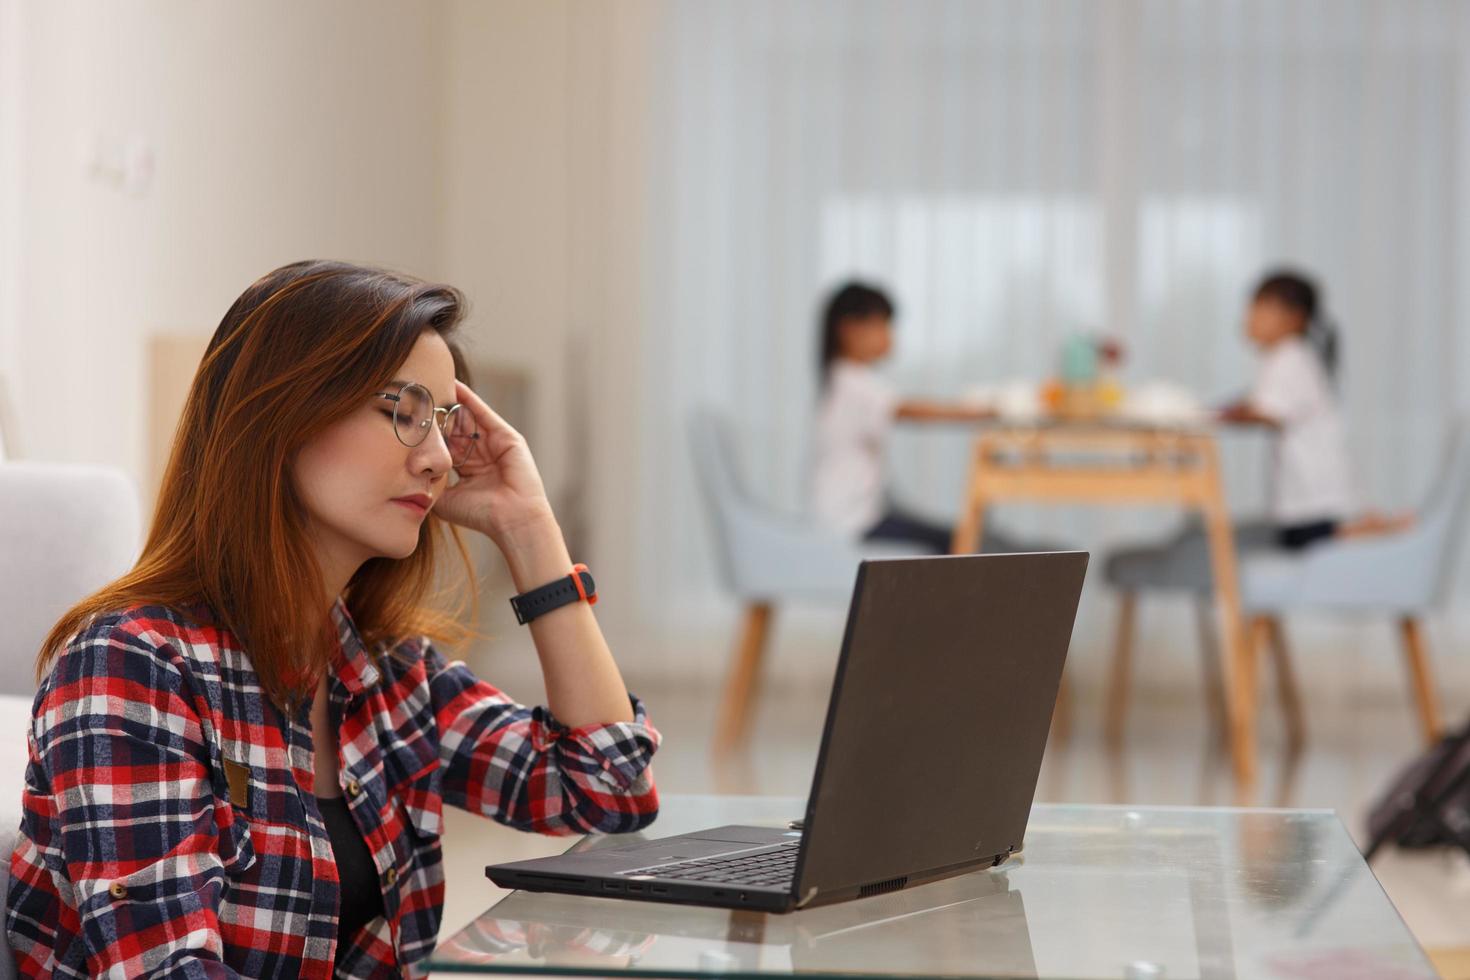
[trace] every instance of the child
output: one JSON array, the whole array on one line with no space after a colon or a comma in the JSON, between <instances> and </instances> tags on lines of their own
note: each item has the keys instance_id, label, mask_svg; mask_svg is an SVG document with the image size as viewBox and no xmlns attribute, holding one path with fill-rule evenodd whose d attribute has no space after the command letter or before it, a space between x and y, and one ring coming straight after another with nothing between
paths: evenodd
<instances>
[{"instance_id":1,"label":"child","mask_svg":"<svg viewBox=\"0 0 1470 980\"><path fill-rule=\"evenodd\" d=\"M1289 271L1278 271L1265 277L1255 291L1246 320L1246 335L1261 353L1255 382L1247 398L1222 410L1221 421L1269 426L1278 433L1273 459L1271 513L1279 546L1296 551L1324 539L1398 530L1412 521L1407 517L1388 518L1374 513L1352 518L1353 502L1343 423L1330 379L1336 363L1336 332L1318 314L1317 290L1309 279Z\"/></svg>"},{"instance_id":2,"label":"child","mask_svg":"<svg viewBox=\"0 0 1470 980\"><path fill-rule=\"evenodd\" d=\"M823 316L820 355L821 389L814 445L813 509L819 522L840 533L862 540L893 540L911 542L932 553L948 553L952 530L909 514L892 504L885 493L884 456L894 419L931 421L980 419L982 413L975 410L915 400L901 400L889 382L878 374L874 366L888 355L892 346L894 303L879 289L854 281L838 289L829 300Z\"/></svg>"}]
</instances>

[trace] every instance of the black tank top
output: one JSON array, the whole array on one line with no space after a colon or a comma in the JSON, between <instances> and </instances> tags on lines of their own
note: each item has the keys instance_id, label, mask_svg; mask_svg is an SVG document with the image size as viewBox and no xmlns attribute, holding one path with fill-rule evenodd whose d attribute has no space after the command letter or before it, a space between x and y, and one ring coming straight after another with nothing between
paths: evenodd
<instances>
[{"instance_id":1,"label":"black tank top","mask_svg":"<svg viewBox=\"0 0 1470 980\"><path fill-rule=\"evenodd\" d=\"M384 912L377 872L370 852L349 811L346 799L340 796L330 798L316 797L331 842L339 879L340 894L337 960L341 959L350 938L363 926Z\"/></svg>"}]
</instances>

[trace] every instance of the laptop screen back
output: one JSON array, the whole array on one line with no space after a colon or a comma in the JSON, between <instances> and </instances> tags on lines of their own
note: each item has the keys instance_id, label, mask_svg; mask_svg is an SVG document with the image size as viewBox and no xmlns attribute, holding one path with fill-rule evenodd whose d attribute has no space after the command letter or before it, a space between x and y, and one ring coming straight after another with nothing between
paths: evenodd
<instances>
[{"instance_id":1,"label":"laptop screen back","mask_svg":"<svg viewBox=\"0 0 1470 980\"><path fill-rule=\"evenodd\" d=\"M984 860L1021 848L1089 556L1081 552L1050 554L983 555L865 561L860 565L808 807L805 844L797 873L797 901L802 905L822 894Z\"/></svg>"}]
</instances>

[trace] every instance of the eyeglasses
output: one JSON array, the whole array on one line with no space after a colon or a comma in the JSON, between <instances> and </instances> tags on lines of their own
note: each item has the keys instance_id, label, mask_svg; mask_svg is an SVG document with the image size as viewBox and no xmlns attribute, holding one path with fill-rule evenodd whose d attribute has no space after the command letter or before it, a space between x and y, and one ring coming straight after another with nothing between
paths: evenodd
<instances>
[{"instance_id":1,"label":"eyeglasses","mask_svg":"<svg viewBox=\"0 0 1470 980\"><path fill-rule=\"evenodd\" d=\"M396 437L405 446L412 448L421 445L428 436L431 426L436 422L448 447L453 465L458 466L466 461L480 436L470 413L458 404L448 407L435 407L431 393L422 385L411 382L402 385L397 392L379 392L374 396L393 402L392 418Z\"/></svg>"}]
</instances>

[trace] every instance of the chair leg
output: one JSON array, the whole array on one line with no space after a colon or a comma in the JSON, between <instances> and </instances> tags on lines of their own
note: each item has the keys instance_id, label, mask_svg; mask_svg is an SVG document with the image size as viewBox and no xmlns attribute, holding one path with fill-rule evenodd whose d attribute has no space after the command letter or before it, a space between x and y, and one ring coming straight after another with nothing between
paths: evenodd
<instances>
[{"instance_id":1,"label":"chair leg","mask_svg":"<svg viewBox=\"0 0 1470 980\"><path fill-rule=\"evenodd\" d=\"M1218 627L1215 620L1213 602L1209 595L1196 599L1196 618L1205 688L1206 709L1211 719L1212 729L1223 744L1228 736L1229 727L1223 675L1220 655Z\"/></svg>"},{"instance_id":2,"label":"chair leg","mask_svg":"<svg viewBox=\"0 0 1470 980\"><path fill-rule=\"evenodd\" d=\"M739 639L726 681L716 730L715 749L718 754L723 754L739 746L745 739L753 694L759 674L773 609L769 603L756 602L748 605L745 611Z\"/></svg>"},{"instance_id":3,"label":"chair leg","mask_svg":"<svg viewBox=\"0 0 1470 980\"><path fill-rule=\"evenodd\" d=\"M1443 731L1438 711L1431 666L1420 624L1415 616L1405 616L1399 622L1406 658L1410 671L1423 734L1427 744L1432 745L1438 741Z\"/></svg>"},{"instance_id":4,"label":"chair leg","mask_svg":"<svg viewBox=\"0 0 1470 980\"><path fill-rule=\"evenodd\" d=\"M1255 617L1247 624L1243 641L1239 646L1238 657L1233 674L1233 683L1238 684L1237 713L1231 720L1232 757L1237 760L1244 759L1250 760L1249 778L1237 779L1237 803L1246 798L1253 784L1254 770L1255 729L1257 710L1258 663L1260 651L1267 639L1268 625L1263 617Z\"/></svg>"},{"instance_id":5,"label":"chair leg","mask_svg":"<svg viewBox=\"0 0 1470 980\"><path fill-rule=\"evenodd\" d=\"M1108 742L1115 746L1121 744L1127 707L1131 670L1132 645L1137 599L1136 591L1130 590L1121 593L1115 640L1114 653L1110 676L1106 707L1105 734Z\"/></svg>"},{"instance_id":6,"label":"chair leg","mask_svg":"<svg viewBox=\"0 0 1470 980\"><path fill-rule=\"evenodd\" d=\"M1267 617L1266 630L1275 670L1280 704L1285 717L1288 737L1288 744L1292 751L1300 750L1305 740L1305 732L1302 702L1290 658L1285 635L1280 619L1276 617Z\"/></svg>"}]
</instances>

